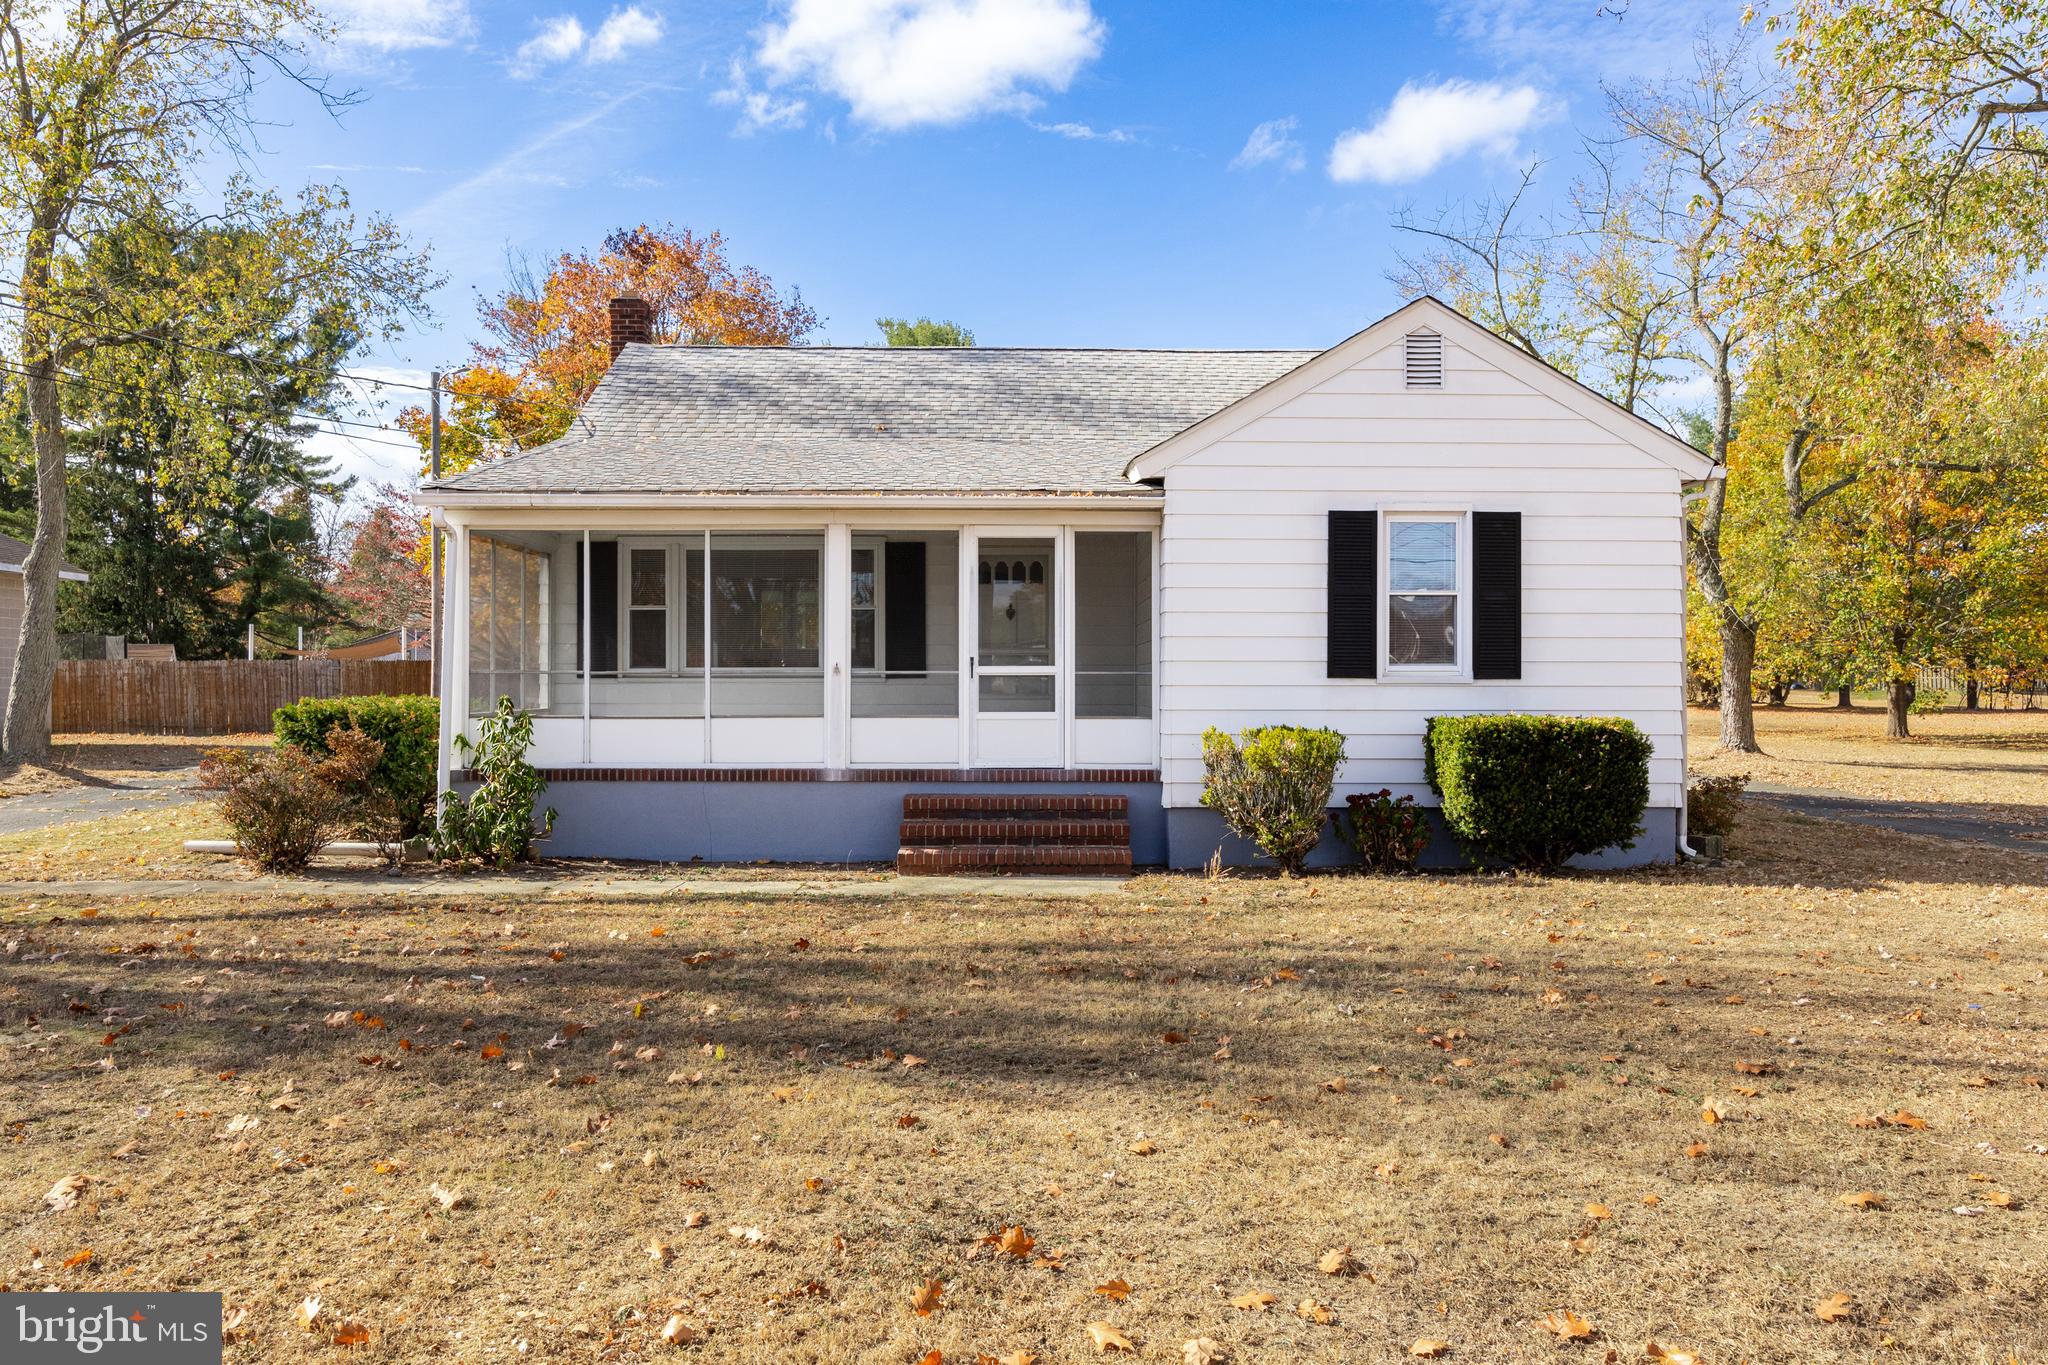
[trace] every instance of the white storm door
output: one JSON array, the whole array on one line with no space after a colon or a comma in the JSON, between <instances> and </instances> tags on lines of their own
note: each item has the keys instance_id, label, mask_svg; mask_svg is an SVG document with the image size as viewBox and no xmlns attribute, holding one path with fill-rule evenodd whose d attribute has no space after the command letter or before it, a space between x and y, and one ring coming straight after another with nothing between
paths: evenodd
<instances>
[{"instance_id":1,"label":"white storm door","mask_svg":"<svg viewBox=\"0 0 2048 1365\"><path fill-rule=\"evenodd\" d=\"M973 764L980 767L1062 767L1063 703L1058 652L1061 637L1058 538L1052 533L1024 533L989 527L978 536L975 566L972 683Z\"/></svg>"}]
</instances>

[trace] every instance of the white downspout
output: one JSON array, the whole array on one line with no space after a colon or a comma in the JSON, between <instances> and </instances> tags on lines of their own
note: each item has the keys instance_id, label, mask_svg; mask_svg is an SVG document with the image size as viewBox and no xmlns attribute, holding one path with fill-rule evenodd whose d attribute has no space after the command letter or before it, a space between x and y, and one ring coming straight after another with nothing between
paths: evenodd
<instances>
[{"instance_id":1,"label":"white downspout","mask_svg":"<svg viewBox=\"0 0 2048 1365\"><path fill-rule=\"evenodd\" d=\"M1687 527L1686 510L1694 501L1707 496L1707 489L1703 486L1682 494L1678 526L1681 580L1681 657L1679 669L1680 716L1681 798L1678 813L1677 848L1685 858L1697 860L1701 855L1689 844L1689 703L1687 695L1688 669L1685 653L1688 639L1690 594L1686 533ZM1710 477L1720 477L1721 471L1716 469Z\"/></svg>"}]
</instances>

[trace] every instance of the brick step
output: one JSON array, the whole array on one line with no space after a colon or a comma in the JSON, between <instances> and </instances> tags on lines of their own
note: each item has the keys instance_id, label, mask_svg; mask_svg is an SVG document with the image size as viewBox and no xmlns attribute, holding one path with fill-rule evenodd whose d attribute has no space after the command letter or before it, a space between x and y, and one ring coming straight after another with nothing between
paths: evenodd
<instances>
[{"instance_id":1,"label":"brick step","mask_svg":"<svg viewBox=\"0 0 2048 1365\"><path fill-rule=\"evenodd\" d=\"M997 844L959 844L943 846L906 846L899 849L896 865L899 875L975 875L1009 873L1121 876L1129 874L1132 864L1129 846Z\"/></svg>"},{"instance_id":2,"label":"brick step","mask_svg":"<svg viewBox=\"0 0 2048 1365\"><path fill-rule=\"evenodd\" d=\"M1131 828L1126 818L1078 818L1034 813L1025 815L981 816L973 818L917 818L904 820L900 825L899 840L905 846L929 845L1006 844L1129 845Z\"/></svg>"},{"instance_id":3,"label":"brick step","mask_svg":"<svg viewBox=\"0 0 2048 1365\"><path fill-rule=\"evenodd\" d=\"M1039 795L1008 793L958 794L928 793L906 795L903 799L903 814L906 819L925 818L969 818L988 815L1024 815L1128 817L1128 797L1119 795Z\"/></svg>"}]
</instances>

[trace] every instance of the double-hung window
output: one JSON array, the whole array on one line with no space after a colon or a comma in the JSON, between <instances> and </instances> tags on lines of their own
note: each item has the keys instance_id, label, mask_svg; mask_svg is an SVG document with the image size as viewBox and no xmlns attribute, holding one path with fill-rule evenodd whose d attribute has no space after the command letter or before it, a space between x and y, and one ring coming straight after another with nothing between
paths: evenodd
<instances>
[{"instance_id":1,"label":"double-hung window","mask_svg":"<svg viewBox=\"0 0 2048 1365\"><path fill-rule=\"evenodd\" d=\"M621 594L625 645L625 670L631 672L664 672L670 669L671 638L670 619L673 596L671 547L666 544L625 542L621 547L626 591Z\"/></svg>"},{"instance_id":2,"label":"double-hung window","mask_svg":"<svg viewBox=\"0 0 2048 1365\"><path fill-rule=\"evenodd\" d=\"M1463 517L1451 515L1395 513L1386 518L1386 663L1391 670L1456 672L1461 667L1460 612Z\"/></svg>"}]
</instances>

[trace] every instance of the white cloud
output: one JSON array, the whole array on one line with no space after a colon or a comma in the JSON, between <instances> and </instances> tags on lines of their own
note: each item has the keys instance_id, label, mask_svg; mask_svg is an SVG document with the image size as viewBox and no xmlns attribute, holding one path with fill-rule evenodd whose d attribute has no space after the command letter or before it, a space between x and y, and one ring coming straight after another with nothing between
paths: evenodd
<instances>
[{"instance_id":1,"label":"white cloud","mask_svg":"<svg viewBox=\"0 0 2048 1365\"><path fill-rule=\"evenodd\" d=\"M1302 144L1291 136L1298 126L1298 120L1291 116L1262 122L1253 129L1242 149L1230 164L1232 169L1243 170L1277 162L1288 171L1295 173L1305 166Z\"/></svg>"},{"instance_id":2,"label":"white cloud","mask_svg":"<svg viewBox=\"0 0 2048 1365\"><path fill-rule=\"evenodd\" d=\"M564 15L541 21L539 30L516 50L511 67L513 76L523 79L536 74L542 67L566 61L574 57L584 46L587 36L582 23L573 15Z\"/></svg>"},{"instance_id":3,"label":"white cloud","mask_svg":"<svg viewBox=\"0 0 2048 1365\"><path fill-rule=\"evenodd\" d=\"M633 49L653 45L661 39L665 28L661 17L636 5L620 10L614 10L591 38L586 59L594 63L616 61Z\"/></svg>"},{"instance_id":4,"label":"white cloud","mask_svg":"<svg viewBox=\"0 0 2048 1365\"><path fill-rule=\"evenodd\" d=\"M1477 148L1502 155L1512 152L1522 131L1542 120L1545 110L1544 96L1532 86L1450 80L1433 86L1403 85L1384 114L1371 128L1347 130L1333 143L1328 167L1331 178L1340 182L1371 181L1390 184L1419 179L1447 161Z\"/></svg>"},{"instance_id":5,"label":"white cloud","mask_svg":"<svg viewBox=\"0 0 2048 1365\"><path fill-rule=\"evenodd\" d=\"M473 35L476 26L467 0L331 0L324 8L339 30L337 40L342 46L385 53L447 47Z\"/></svg>"},{"instance_id":6,"label":"white cloud","mask_svg":"<svg viewBox=\"0 0 2048 1365\"><path fill-rule=\"evenodd\" d=\"M1034 130L1074 140L1128 143L1136 141L1135 135L1124 129L1113 129L1099 130L1083 122L1065 121L1050 124L1030 121L1030 125Z\"/></svg>"},{"instance_id":7,"label":"white cloud","mask_svg":"<svg viewBox=\"0 0 2048 1365\"><path fill-rule=\"evenodd\" d=\"M1107 31L1087 0L783 0L782 18L763 28L755 58L772 86L803 81L845 99L857 121L881 129L950 124L991 112L1030 112L1042 102L1030 87L1064 91L1081 68L1100 54Z\"/></svg>"},{"instance_id":8,"label":"white cloud","mask_svg":"<svg viewBox=\"0 0 2048 1365\"><path fill-rule=\"evenodd\" d=\"M778 96L752 87L746 63L736 57L730 65L728 86L712 95L714 102L740 109L740 121L735 131L747 135L765 129L802 127L806 119L807 103L800 98ZM832 132L828 124L828 138Z\"/></svg>"}]
</instances>

